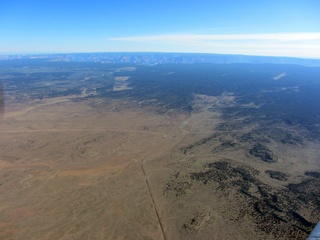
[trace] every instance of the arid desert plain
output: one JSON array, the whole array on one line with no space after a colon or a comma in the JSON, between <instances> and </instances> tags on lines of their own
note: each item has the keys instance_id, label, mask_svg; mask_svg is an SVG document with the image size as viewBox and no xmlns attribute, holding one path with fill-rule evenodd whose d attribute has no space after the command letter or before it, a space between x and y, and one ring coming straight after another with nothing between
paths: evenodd
<instances>
[{"instance_id":1,"label":"arid desert plain","mask_svg":"<svg viewBox=\"0 0 320 240\"><path fill-rule=\"evenodd\" d=\"M190 76L184 66L171 65L164 68L153 66L144 69L134 66L110 66L97 69L92 66L39 66L26 68L2 67L2 109L0 126L0 239L24 240L29 239L155 239L305 239L320 218L320 160L319 136L309 129L286 116L298 110L289 107L287 112L272 106L273 102L286 95L291 96L302 93L304 84L284 82L285 78L290 75L290 69L277 69L270 74L265 74L260 67L256 70L252 65L238 71L251 75L253 71L273 86L247 83L254 88L250 94L246 92L247 87L228 85L231 80L217 81L207 88L218 89L211 92L205 88L204 74L210 79L226 79L225 70L202 73L204 69L215 69L215 65L197 67L201 75ZM164 82L165 92L158 84L162 79L154 80L156 75L160 78L168 77L175 83ZM31 80L22 85L13 80L16 76ZM145 88L139 85L139 71L143 71ZM186 85L177 80L184 78Z\"/></svg>"}]
</instances>

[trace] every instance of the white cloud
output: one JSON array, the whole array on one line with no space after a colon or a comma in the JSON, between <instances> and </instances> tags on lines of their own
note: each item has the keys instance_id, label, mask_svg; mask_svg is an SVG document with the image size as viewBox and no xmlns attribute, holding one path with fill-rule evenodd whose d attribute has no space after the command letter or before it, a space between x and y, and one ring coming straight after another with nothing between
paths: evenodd
<instances>
[{"instance_id":1,"label":"white cloud","mask_svg":"<svg viewBox=\"0 0 320 240\"><path fill-rule=\"evenodd\" d=\"M133 51L162 51L164 50L168 52L197 52L237 54L262 55L275 56L305 57L320 58L320 32L310 32L306 33L280 33L258 34L246 34L212 35L190 34L155 35L149 36L137 36L114 38L108 38L109 42L116 42L125 46L130 42Z\"/></svg>"},{"instance_id":2,"label":"white cloud","mask_svg":"<svg viewBox=\"0 0 320 240\"><path fill-rule=\"evenodd\" d=\"M114 38L110 38L107 40L126 41L205 41L228 40L260 40L283 41L301 41L316 40L320 40L320 33L315 32L311 33L285 33L279 34L281 33L261 34L240 34L218 35L212 35L190 34L164 35L141 36L127 37Z\"/></svg>"}]
</instances>

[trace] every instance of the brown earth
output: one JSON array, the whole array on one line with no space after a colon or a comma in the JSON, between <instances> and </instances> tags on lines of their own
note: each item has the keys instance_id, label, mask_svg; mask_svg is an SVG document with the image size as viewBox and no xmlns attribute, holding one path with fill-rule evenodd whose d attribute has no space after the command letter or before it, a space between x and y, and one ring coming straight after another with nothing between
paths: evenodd
<instances>
[{"instance_id":1,"label":"brown earth","mask_svg":"<svg viewBox=\"0 0 320 240\"><path fill-rule=\"evenodd\" d=\"M312 207L295 201L295 206L289 206L290 199L285 198L288 184L301 184L306 178L304 171L320 169L318 143L306 142L302 145L288 145L272 142L267 144L268 149L277 155L277 161L273 163L265 162L249 154L249 144L240 141L231 133L214 130L222 121L220 111L208 111L213 106L230 105L235 99L231 96L209 97L195 95L193 114L169 111L165 114L158 114L150 109L133 106L125 100L96 99L77 101L62 97L48 100L44 103L30 106L26 104L17 110L6 109L1 125L0 152L0 239L185 239L300 239L306 236L320 215L311 213L317 203L308 202ZM269 205L263 205L272 194L282 200L272 204L279 210L272 210ZM285 181L270 177L270 172L275 176L285 176ZM298 185L294 185L298 195L303 195ZM277 214L282 220L276 221L271 213ZM240 184L250 184L246 189ZM254 212L258 208L261 213Z\"/></svg>"}]
</instances>

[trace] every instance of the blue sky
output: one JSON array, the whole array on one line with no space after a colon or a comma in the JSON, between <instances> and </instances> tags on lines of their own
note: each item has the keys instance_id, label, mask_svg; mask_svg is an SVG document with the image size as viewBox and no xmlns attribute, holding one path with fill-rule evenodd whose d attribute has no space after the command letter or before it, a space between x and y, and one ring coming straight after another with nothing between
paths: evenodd
<instances>
[{"instance_id":1,"label":"blue sky","mask_svg":"<svg viewBox=\"0 0 320 240\"><path fill-rule=\"evenodd\" d=\"M119 51L186 52L216 53L305 57L320 58L320 1L316 0L215 0L109 0L102 1L93 0L0 0L0 54L15 53L49 53L72 52L115 52Z\"/></svg>"}]
</instances>

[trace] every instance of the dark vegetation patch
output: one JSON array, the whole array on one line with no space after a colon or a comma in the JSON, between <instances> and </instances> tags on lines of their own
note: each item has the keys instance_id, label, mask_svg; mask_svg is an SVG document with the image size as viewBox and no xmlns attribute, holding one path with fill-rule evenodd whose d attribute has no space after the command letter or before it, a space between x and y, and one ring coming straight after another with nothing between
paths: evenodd
<instances>
[{"instance_id":1,"label":"dark vegetation patch","mask_svg":"<svg viewBox=\"0 0 320 240\"><path fill-rule=\"evenodd\" d=\"M300 222L303 226L307 227L311 227L315 225L314 224L310 222L303 217L298 213L294 211L292 211L290 212L293 218Z\"/></svg>"},{"instance_id":2,"label":"dark vegetation patch","mask_svg":"<svg viewBox=\"0 0 320 240\"><path fill-rule=\"evenodd\" d=\"M183 180L179 178L180 172L178 172L176 173L171 175L171 180L166 184L163 192L165 195L168 194L173 194L177 197L183 195L185 195L187 191L191 188L192 184L190 180L189 182L189 179Z\"/></svg>"},{"instance_id":3,"label":"dark vegetation patch","mask_svg":"<svg viewBox=\"0 0 320 240\"><path fill-rule=\"evenodd\" d=\"M223 142L219 145L213 148L212 152L217 152L221 151L228 150L228 151L238 149L240 147L238 143L231 141L227 141Z\"/></svg>"},{"instance_id":4,"label":"dark vegetation patch","mask_svg":"<svg viewBox=\"0 0 320 240\"><path fill-rule=\"evenodd\" d=\"M303 144L303 138L301 136L297 136L296 134L296 136L290 133L287 133L281 140L282 143L285 144L298 145L299 143L299 145Z\"/></svg>"},{"instance_id":5,"label":"dark vegetation patch","mask_svg":"<svg viewBox=\"0 0 320 240\"><path fill-rule=\"evenodd\" d=\"M187 190L190 189L190 188L192 184L189 182L179 182L171 181L166 184L164 192L166 193L169 192L173 192L177 197L183 195L185 195Z\"/></svg>"},{"instance_id":6,"label":"dark vegetation patch","mask_svg":"<svg viewBox=\"0 0 320 240\"><path fill-rule=\"evenodd\" d=\"M289 130L285 128L286 127L281 124L272 122L263 122L256 131L257 133L258 131L260 135L263 135L270 139L271 139L277 142L281 142L283 144L298 145L302 145L303 143L303 138L300 134L296 133L299 132L299 129L292 128L295 130ZM300 131L301 133L301 128Z\"/></svg>"},{"instance_id":7,"label":"dark vegetation patch","mask_svg":"<svg viewBox=\"0 0 320 240\"><path fill-rule=\"evenodd\" d=\"M277 156L269 149L265 146L259 143L258 143L255 145L250 149L249 148L249 153L253 156L260 159L261 160L268 163L276 162L277 160Z\"/></svg>"},{"instance_id":8,"label":"dark vegetation patch","mask_svg":"<svg viewBox=\"0 0 320 240\"><path fill-rule=\"evenodd\" d=\"M320 212L320 187L319 189L320 183L320 179L318 178L309 178L311 179L306 179L300 182L301 183L294 184L292 183L287 185L287 187L291 192L295 194L296 199L297 199L308 205L309 209L316 208L318 212L319 210Z\"/></svg>"},{"instance_id":9,"label":"dark vegetation patch","mask_svg":"<svg viewBox=\"0 0 320 240\"><path fill-rule=\"evenodd\" d=\"M264 118L259 118L253 114L251 115L246 115L247 119L243 120L242 119L243 116L237 114L242 110L235 110L234 114L229 113L227 114L223 114L223 118L228 120L219 124L215 130L233 132L237 133L237 139L242 142L253 143L261 143L265 144L273 141L284 144L297 145L301 145L304 143L304 139L310 139L310 135L306 129L298 126L293 126L289 128L284 124L276 121L276 118L273 122ZM240 131L244 131L241 136ZM247 129L251 129L248 131Z\"/></svg>"},{"instance_id":10,"label":"dark vegetation patch","mask_svg":"<svg viewBox=\"0 0 320 240\"><path fill-rule=\"evenodd\" d=\"M245 145L237 140L237 134L235 133L227 133L219 131L215 131L213 134L186 146L180 148L180 151L185 155L191 152L195 151L199 148L206 147L210 150L211 148L212 153L215 153L223 151L230 151L239 149L247 147Z\"/></svg>"},{"instance_id":11,"label":"dark vegetation patch","mask_svg":"<svg viewBox=\"0 0 320 240\"><path fill-rule=\"evenodd\" d=\"M304 173L306 174L304 175L309 176L315 178L319 178L320 180L320 172L318 171L308 171Z\"/></svg>"},{"instance_id":12,"label":"dark vegetation patch","mask_svg":"<svg viewBox=\"0 0 320 240\"><path fill-rule=\"evenodd\" d=\"M320 191L318 187L320 183L320 179L314 178L305 180L297 184L288 184L286 189L280 189L274 188L262 182L259 178L259 172L255 169L242 164L235 164L234 162L226 160L222 160L217 162L209 163L204 166L204 170L190 174L190 178L194 181L199 182L205 186L213 183L219 186L215 189L220 191L228 198L229 194L236 190L236 195L231 199L238 199L239 207L239 217L236 221L241 221L242 217L246 215L251 218L260 230L264 231L268 234L272 234L276 238L289 231L291 235L299 239L305 239L315 225L313 220L308 219L299 212L302 210L307 209L315 215L320 216ZM270 176L283 180L288 176L283 173L275 171L267 171Z\"/></svg>"},{"instance_id":13,"label":"dark vegetation patch","mask_svg":"<svg viewBox=\"0 0 320 240\"><path fill-rule=\"evenodd\" d=\"M67 96L80 93L85 88L89 91L96 91L96 94L88 97L120 98L138 102L143 106L155 109L158 113L165 113L169 110L192 112L192 103L194 94L205 94L211 96L221 96L226 92L232 92L236 98L235 104L214 106L212 110L222 112L222 116L226 121L216 128L221 131L238 130L256 122L261 126L267 127L261 135L267 134L269 138L278 140L285 144L301 144L304 137L313 141L320 140L320 131L317 125L320 121L320 101L319 97L320 87L319 77L320 73L320 68L311 68L294 65L260 64L215 64L205 63L183 64L160 64L151 66L132 64L105 64L90 62L54 62L47 59L2 60L0 66L2 80L6 87L4 92L20 101L26 100L26 96L30 99L42 99L50 97ZM112 90L115 76L130 76L128 83L132 89L114 92ZM294 132L282 133L277 129L272 132L272 128L279 123L305 130L304 136L300 136ZM278 75L286 71L286 77L278 81L274 81L273 77ZM136 67L134 71L125 70L125 67Z\"/></svg>"},{"instance_id":14,"label":"dark vegetation patch","mask_svg":"<svg viewBox=\"0 0 320 240\"><path fill-rule=\"evenodd\" d=\"M218 161L220 162L216 162L207 164L207 168L209 168L208 170L200 172L192 173L190 174L190 178L193 180L200 181L204 184L210 183L212 181L217 182L221 182L221 186L219 187L224 187L223 181L228 180L234 178L240 178L245 181L248 180L252 180L252 177L257 175L259 172L256 170L252 168L243 165L235 168L231 166L229 162L227 161ZM246 186L244 186L245 190Z\"/></svg>"},{"instance_id":15,"label":"dark vegetation patch","mask_svg":"<svg viewBox=\"0 0 320 240\"><path fill-rule=\"evenodd\" d=\"M270 176L268 177L281 181L287 181L289 176L288 175L284 173L279 171L268 170L264 172L268 175Z\"/></svg>"},{"instance_id":16,"label":"dark vegetation patch","mask_svg":"<svg viewBox=\"0 0 320 240\"><path fill-rule=\"evenodd\" d=\"M234 166L227 161L217 161L219 162L210 163L205 166L209 169L208 170L199 172L191 173L190 175L190 179L202 182L204 184L208 184L211 182L219 182L219 189L226 189L229 187L236 186L241 193L249 196L253 196L251 192L249 191L250 189L251 182L256 182L255 178L259 173L258 171L250 167L244 165Z\"/></svg>"},{"instance_id":17,"label":"dark vegetation patch","mask_svg":"<svg viewBox=\"0 0 320 240\"><path fill-rule=\"evenodd\" d=\"M17 102L22 101L31 101L64 96L79 95L85 89L89 92L97 91L101 88L108 90L112 89L113 78L106 73L111 71L111 69L105 65L94 63L75 63L49 62L45 60L26 60L22 61L8 61L11 63L6 67L1 68L0 78L2 75L5 79L4 82L6 87L4 93L13 96Z\"/></svg>"},{"instance_id":18,"label":"dark vegetation patch","mask_svg":"<svg viewBox=\"0 0 320 240\"><path fill-rule=\"evenodd\" d=\"M266 135L262 134L260 133L262 132L256 131L255 130L250 132L249 132L242 135L240 138L241 141L246 142L253 143L257 142L264 143L269 143L270 141L270 140Z\"/></svg>"},{"instance_id":19,"label":"dark vegetation patch","mask_svg":"<svg viewBox=\"0 0 320 240\"><path fill-rule=\"evenodd\" d=\"M213 141L217 138L218 135L216 134L214 134L210 136L202 139L187 146L183 147L180 148L180 151L184 154L186 154L192 150L200 146L205 145Z\"/></svg>"}]
</instances>

